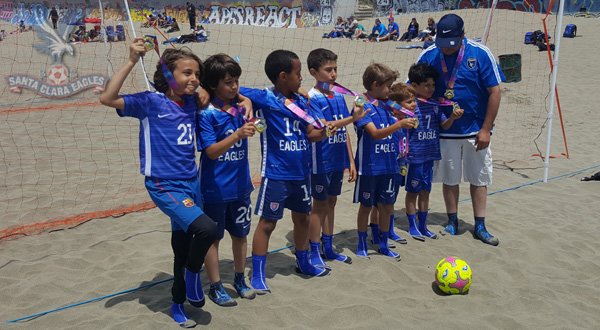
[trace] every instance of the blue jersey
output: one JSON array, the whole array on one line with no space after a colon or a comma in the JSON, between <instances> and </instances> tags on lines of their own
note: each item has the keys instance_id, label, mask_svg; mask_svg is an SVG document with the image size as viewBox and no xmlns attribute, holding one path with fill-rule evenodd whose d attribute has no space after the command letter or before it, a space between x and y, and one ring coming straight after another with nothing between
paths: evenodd
<instances>
[{"instance_id":1,"label":"blue jersey","mask_svg":"<svg viewBox=\"0 0 600 330\"><path fill-rule=\"evenodd\" d=\"M345 126L337 130L335 134L323 140L312 143L312 174L323 174L335 171L344 171L344 169L349 168L349 159L347 145L347 131ZM336 121L350 116L345 100L342 94L338 93L334 93L332 98L327 96L317 89L314 88L309 91L310 101L310 108L315 117L329 121Z\"/></svg>"},{"instance_id":2,"label":"blue jersey","mask_svg":"<svg viewBox=\"0 0 600 330\"><path fill-rule=\"evenodd\" d=\"M215 160L211 160L204 151L200 160L200 179L202 196L204 203L219 203L227 201L232 201L245 198L253 189L250 173L248 158L248 139L241 139ZM198 112L197 144L199 150L204 150L214 144L223 140L245 124L242 115L235 117L209 104L209 107Z\"/></svg>"},{"instance_id":3,"label":"blue jersey","mask_svg":"<svg viewBox=\"0 0 600 330\"><path fill-rule=\"evenodd\" d=\"M397 121L395 119L390 112L383 108L381 100L377 107L370 103L365 103L365 111L371 110L366 116L355 122L358 140L355 161L357 169L359 175L371 175L394 174L399 172L398 161L398 152L399 134L392 134L380 140L373 139L365 130L365 126L370 123L373 123L377 129L385 128Z\"/></svg>"},{"instance_id":4,"label":"blue jersey","mask_svg":"<svg viewBox=\"0 0 600 330\"><path fill-rule=\"evenodd\" d=\"M394 31L398 32L396 34L396 36L397 36L399 32L399 27L397 23L395 22L391 22L388 26L387 28L389 33L391 34Z\"/></svg>"},{"instance_id":5,"label":"blue jersey","mask_svg":"<svg viewBox=\"0 0 600 330\"><path fill-rule=\"evenodd\" d=\"M501 81L501 73L493 55L487 47L481 44L464 38L465 48L464 57L457 74L452 101L458 102L465 114L455 121L450 129L440 131L440 138L469 137L476 135L481 128L486 115L489 96L487 88L498 86ZM446 85L441 68L440 49L433 45L422 52L417 62L430 64L438 70L440 77L436 82L436 89L434 93L434 98L444 96ZM459 52L449 56L445 56L445 61L448 67L448 78L452 72Z\"/></svg>"},{"instance_id":6,"label":"blue jersey","mask_svg":"<svg viewBox=\"0 0 600 330\"><path fill-rule=\"evenodd\" d=\"M252 100L256 116L264 119L267 127L260 136L262 156L261 176L276 180L304 180L310 173L310 145L306 131L307 123L289 110L284 103L284 98L281 94L276 95L272 89L254 89L242 87L239 92ZM294 95L292 100L302 109L309 110L306 101L302 96Z\"/></svg>"},{"instance_id":7,"label":"blue jersey","mask_svg":"<svg viewBox=\"0 0 600 330\"><path fill-rule=\"evenodd\" d=\"M140 172L147 177L152 177L166 179L188 179L197 177L197 168L195 160L194 138L195 126L195 114L198 108L196 94L183 96L184 105L181 106L172 101L163 93L149 91L123 96L125 106L123 110L117 110L117 114L122 117L134 117L140 120L139 144L140 164Z\"/></svg>"},{"instance_id":8,"label":"blue jersey","mask_svg":"<svg viewBox=\"0 0 600 330\"><path fill-rule=\"evenodd\" d=\"M441 123L447 119L442 107L417 100L417 108L414 115L419 119L419 124L417 128L408 130L408 152L407 161L411 164L423 163L428 161L441 160L439 137ZM450 113L452 110L452 106L446 106L443 108L450 108Z\"/></svg>"},{"instance_id":9,"label":"blue jersey","mask_svg":"<svg viewBox=\"0 0 600 330\"><path fill-rule=\"evenodd\" d=\"M371 33L379 36L383 36L387 34L388 32L386 28L383 24L378 24L380 25L374 25L374 26Z\"/></svg>"}]
</instances>

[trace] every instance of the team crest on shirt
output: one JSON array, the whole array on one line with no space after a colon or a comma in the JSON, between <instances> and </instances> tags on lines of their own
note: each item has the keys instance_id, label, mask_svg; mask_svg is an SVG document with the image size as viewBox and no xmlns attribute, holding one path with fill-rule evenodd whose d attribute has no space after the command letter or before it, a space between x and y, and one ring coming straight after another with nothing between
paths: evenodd
<instances>
[{"instance_id":1,"label":"team crest on shirt","mask_svg":"<svg viewBox=\"0 0 600 330\"><path fill-rule=\"evenodd\" d=\"M474 70L476 68L477 64L477 59L475 58L468 58L466 64L467 62L467 66L470 70Z\"/></svg>"},{"instance_id":2,"label":"team crest on shirt","mask_svg":"<svg viewBox=\"0 0 600 330\"><path fill-rule=\"evenodd\" d=\"M187 198L182 201L182 202L184 206L190 208L188 207L192 207L196 204L194 202L191 198Z\"/></svg>"},{"instance_id":3,"label":"team crest on shirt","mask_svg":"<svg viewBox=\"0 0 600 330\"><path fill-rule=\"evenodd\" d=\"M270 204L270 208L273 212L274 211L278 210L280 204L277 202L271 202Z\"/></svg>"},{"instance_id":4,"label":"team crest on shirt","mask_svg":"<svg viewBox=\"0 0 600 330\"><path fill-rule=\"evenodd\" d=\"M315 189L317 193L321 193L323 191L324 187L323 185L315 185Z\"/></svg>"},{"instance_id":5,"label":"team crest on shirt","mask_svg":"<svg viewBox=\"0 0 600 330\"><path fill-rule=\"evenodd\" d=\"M370 193L368 192L363 192L363 198L368 199L370 198Z\"/></svg>"}]
</instances>

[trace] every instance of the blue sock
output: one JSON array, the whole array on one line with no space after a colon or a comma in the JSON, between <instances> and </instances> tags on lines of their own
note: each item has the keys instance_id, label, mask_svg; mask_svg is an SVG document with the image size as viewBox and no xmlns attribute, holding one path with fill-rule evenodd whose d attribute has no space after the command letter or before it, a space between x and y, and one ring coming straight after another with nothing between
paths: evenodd
<instances>
[{"instance_id":1,"label":"blue sock","mask_svg":"<svg viewBox=\"0 0 600 330\"><path fill-rule=\"evenodd\" d=\"M448 223L445 228L444 231L452 235L456 235L458 231L458 220L457 213L447 213L448 219Z\"/></svg>"},{"instance_id":2,"label":"blue sock","mask_svg":"<svg viewBox=\"0 0 600 330\"><path fill-rule=\"evenodd\" d=\"M333 260L341 261L347 263L352 263L351 258L343 254L340 254L334 251L333 246L333 235L329 235L323 234L322 237L323 247L323 251L326 259Z\"/></svg>"},{"instance_id":3,"label":"blue sock","mask_svg":"<svg viewBox=\"0 0 600 330\"><path fill-rule=\"evenodd\" d=\"M309 241L310 245L310 262L313 266L323 268L328 268L328 266L323 260L321 256L321 243L319 242L315 242Z\"/></svg>"},{"instance_id":4,"label":"blue sock","mask_svg":"<svg viewBox=\"0 0 600 330\"><path fill-rule=\"evenodd\" d=\"M265 271L266 261L267 255L262 256L252 254L252 268L251 285L254 289L258 291L269 292L270 290L266 283L266 276Z\"/></svg>"},{"instance_id":5,"label":"blue sock","mask_svg":"<svg viewBox=\"0 0 600 330\"><path fill-rule=\"evenodd\" d=\"M308 250L296 250L296 261L298 269L303 274L311 276L323 276L329 273L329 269L320 268L313 266L310 262L308 254Z\"/></svg>"},{"instance_id":6,"label":"blue sock","mask_svg":"<svg viewBox=\"0 0 600 330\"><path fill-rule=\"evenodd\" d=\"M371 230L372 244L379 244L381 235L380 234L380 229L378 224L370 224Z\"/></svg>"},{"instance_id":7,"label":"blue sock","mask_svg":"<svg viewBox=\"0 0 600 330\"><path fill-rule=\"evenodd\" d=\"M189 271L186 267L185 272L186 296L188 300L191 305L197 307L201 307L205 304L205 300L203 291L200 277L200 273L196 273Z\"/></svg>"},{"instance_id":8,"label":"blue sock","mask_svg":"<svg viewBox=\"0 0 600 330\"><path fill-rule=\"evenodd\" d=\"M418 222L418 228L419 230L423 235L428 237L432 239L436 239L437 235L427 229L427 220L428 212L419 212L421 211L417 212Z\"/></svg>"},{"instance_id":9,"label":"blue sock","mask_svg":"<svg viewBox=\"0 0 600 330\"><path fill-rule=\"evenodd\" d=\"M485 217L475 217L475 231L479 230L482 226L484 230L485 228Z\"/></svg>"},{"instance_id":10,"label":"blue sock","mask_svg":"<svg viewBox=\"0 0 600 330\"><path fill-rule=\"evenodd\" d=\"M368 257L367 248L367 232L362 232L358 231L358 243L356 255L360 257Z\"/></svg>"},{"instance_id":11,"label":"blue sock","mask_svg":"<svg viewBox=\"0 0 600 330\"><path fill-rule=\"evenodd\" d=\"M181 324L185 323L188 319L185 312L183 304L172 303L171 308L172 318L173 316L174 321L180 324Z\"/></svg>"},{"instance_id":12,"label":"blue sock","mask_svg":"<svg viewBox=\"0 0 600 330\"><path fill-rule=\"evenodd\" d=\"M409 214L407 213L408 222L409 226L409 234L415 239L419 240L423 240L423 236L422 234L417 227L416 220L416 214Z\"/></svg>"},{"instance_id":13,"label":"blue sock","mask_svg":"<svg viewBox=\"0 0 600 330\"><path fill-rule=\"evenodd\" d=\"M381 240L379 243L379 248L378 252L386 256L396 258L400 258L399 254L398 254L393 251L389 249L388 242L389 236L389 232L385 231L386 232L382 231L381 234Z\"/></svg>"}]
</instances>

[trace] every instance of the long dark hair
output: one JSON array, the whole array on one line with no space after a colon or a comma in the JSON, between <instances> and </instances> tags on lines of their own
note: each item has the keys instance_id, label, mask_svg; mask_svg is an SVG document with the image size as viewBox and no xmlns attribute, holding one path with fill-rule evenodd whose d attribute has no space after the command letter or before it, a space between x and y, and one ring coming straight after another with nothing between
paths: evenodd
<instances>
[{"instance_id":1,"label":"long dark hair","mask_svg":"<svg viewBox=\"0 0 600 330\"><path fill-rule=\"evenodd\" d=\"M164 61L167 65L168 69L172 72L176 69L176 62L180 59L187 58L195 60L198 63L201 75L203 74L203 66L202 62L198 56L193 53L188 47L183 47L179 49L170 48L165 50L156 66L156 70L153 77L155 88L158 91L162 93L168 93L169 85L163 73L162 68L161 61ZM201 80L202 76L197 78Z\"/></svg>"}]
</instances>

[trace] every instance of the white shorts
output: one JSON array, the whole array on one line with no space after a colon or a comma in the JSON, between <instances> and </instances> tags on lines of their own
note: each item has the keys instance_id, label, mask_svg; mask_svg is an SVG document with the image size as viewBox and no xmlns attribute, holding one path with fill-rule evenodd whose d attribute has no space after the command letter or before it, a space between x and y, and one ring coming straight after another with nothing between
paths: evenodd
<instances>
[{"instance_id":1,"label":"white shorts","mask_svg":"<svg viewBox=\"0 0 600 330\"><path fill-rule=\"evenodd\" d=\"M446 185L457 185L461 183L461 176L464 176L464 181L476 186L488 186L492 184L492 155L490 146L484 150L476 151L475 142L475 138L467 139L440 139L440 146L442 159L434 164L433 177L433 182L441 182Z\"/></svg>"}]
</instances>

